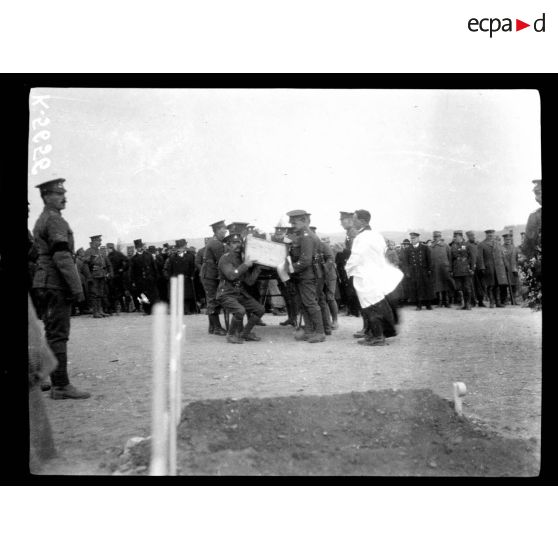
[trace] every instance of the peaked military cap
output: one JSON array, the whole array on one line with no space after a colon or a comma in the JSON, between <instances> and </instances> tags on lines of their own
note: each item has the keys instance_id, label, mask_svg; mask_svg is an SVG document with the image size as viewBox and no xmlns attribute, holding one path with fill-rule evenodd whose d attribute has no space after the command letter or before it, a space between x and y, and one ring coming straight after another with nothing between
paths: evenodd
<instances>
[{"instance_id":1,"label":"peaked military cap","mask_svg":"<svg viewBox=\"0 0 558 558\"><path fill-rule=\"evenodd\" d=\"M66 179L63 178L57 178L42 183L36 186L40 191L41 194L53 193L57 193L62 194L66 192L66 190L63 185Z\"/></svg>"},{"instance_id":2,"label":"peaked military cap","mask_svg":"<svg viewBox=\"0 0 558 558\"><path fill-rule=\"evenodd\" d=\"M110 248L114 249L115 247L114 243L107 243L106 246L107 249Z\"/></svg>"},{"instance_id":3,"label":"peaked military cap","mask_svg":"<svg viewBox=\"0 0 558 558\"><path fill-rule=\"evenodd\" d=\"M442 236L442 235L441 231L433 231L433 236Z\"/></svg>"},{"instance_id":4,"label":"peaked military cap","mask_svg":"<svg viewBox=\"0 0 558 558\"><path fill-rule=\"evenodd\" d=\"M214 231L224 226L226 226L224 220L220 220L220 221L214 223L209 226L214 230Z\"/></svg>"},{"instance_id":5,"label":"peaked military cap","mask_svg":"<svg viewBox=\"0 0 558 558\"><path fill-rule=\"evenodd\" d=\"M468 231L466 231L466 235L474 235L474 231L470 230Z\"/></svg>"},{"instance_id":6,"label":"peaked military cap","mask_svg":"<svg viewBox=\"0 0 558 558\"><path fill-rule=\"evenodd\" d=\"M247 222L231 222L227 227L227 228L231 234L236 233L241 234L250 228Z\"/></svg>"},{"instance_id":7,"label":"peaked military cap","mask_svg":"<svg viewBox=\"0 0 558 558\"><path fill-rule=\"evenodd\" d=\"M177 247L185 247L187 245L187 241L184 239L180 239L175 241Z\"/></svg>"},{"instance_id":8,"label":"peaked military cap","mask_svg":"<svg viewBox=\"0 0 558 558\"><path fill-rule=\"evenodd\" d=\"M133 241L134 245L136 248L141 247L143 246L143 242L142 239L137 239Z\"/></svg>"},{"instance_id":9,"label":"peaked military cap","mask_svg":"<svg viewBox=\"0 0 558 558\"><path fill-rule=\"evenodd\" d=\"M103 235L92 235L94 236L90 236L90 240L92 241L101 240L102 236Z\"/></svg>"},{"instance_id":10,"label":"peaked military cap","mask_svg":"<svg viewBox=\"0 0 558 558\"><path fill-rule=\"evenodd\" d=\"M418 237L421 235L418 233L414 232L410 232L409 235L411 237Z\"/></svg>"},{"instance_id":11,"label":"peaked military cap","mask_svg":"<svg viewBox=\"0 0 558 558\"><path fill-rule=\"evenodd\" d=\"M409 239L404 239L402 243L403 244L410 244L410 243Z\"/></svg>"},{"instance_id":12,"label":"peaked military cap","mask_svg":"<svg viewBox=\"0 0 558 558\"><path fill-rule=\"evenodd\" d=\"M352 218L354 214L354 212L340 211L340 219L348 218Z\"/></svg>"},{"instance_id":13,"label":"peaked military cap","mask_svg":"<svg viewBox=\"0 0 558 558\"><path fill-rule=\"evenodd\" d=\"M513 235L509 233L506 233L502 235L502 238L511 238Z\"/></svg>"},{"instance_id":14,"label":"peaked military cap","mask_svg":"<svg viewBox=\"0 0 558 558\"><path fill-rule=\"evenodd\" d=\"M312 215L304 210L297 209L299 210L293 210L286 213L286 214L289 218L300 217L308 216Z\"/></svg>"},{"instance_id":15,"label":"peaked military cap","mask_svg":"<svg viewBox=\"0 0 558 558\"><path fill-rule=\"evenodd\" d=\"M238 241L242 242L243 239L242 238L241 234L237 233L231 233L227 236L222 240L227 243Z\"/></svg>"},{"instance_id":16,"label":"peaked military cap","mask_svg":"<svg viewBox=\"0 0 558 558\"><path fill-rule=\"evenodd\" d=\"M148 251L153 253L154 251L155 253L156 247L154 245L150 245L148 248Z\"/></svg>"},{"instance_id":17,"label":"peaked military cap","mask_svg":"<svg viewBox=\"0 0 558 558\"><path fill-rule=\"evenodd\" d=\"M495 233L495 230L493 229L488 229L484 231L486 233L484 234Z\"/></svg>"},{"instance_id":18,"label":"peaked military cap","mask_svg":"<svg viewBox=\"0 0 558 558\"><path fill-rule=\"evenodd\" d=\"M453 233L454 237L456 235L463 235L463 231L461 230L455 230Z\"/></svg>"}]
</instances>

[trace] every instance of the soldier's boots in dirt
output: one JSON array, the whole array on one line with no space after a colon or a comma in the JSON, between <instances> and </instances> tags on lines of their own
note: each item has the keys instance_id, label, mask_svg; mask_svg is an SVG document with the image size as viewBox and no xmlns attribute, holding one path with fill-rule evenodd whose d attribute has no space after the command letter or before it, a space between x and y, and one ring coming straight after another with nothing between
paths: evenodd
<instances>
[{"instance_id":1,"label":"soldier's boots in dirt","mask_svg":"<svg viewBox=\"0 0 558 558\"><path fill-rule=\"evenodd\" d=\"M373 337L369 336L364 339L359 340L358 343L365 346L381 346L386 345L388 344L384 336L383 335L380 337Z\"/></svg>"},{"instance_id":2,"label":"soldier's boots in dirt","mask_svg":"<svg viewBox=\"0 0 558 558\"><path fill-rule=\"evenodd\" d=\"M102 318L104 317L100 309L100 301L98 300L94 300L93 303L93 318Z\"/></svg>"},{"instance_id":3,"label":"soldier's boots in dirt","mask_svg":"<svg viewBox=\"0 0 558 558\"><path fill-rule=\"evenodd\" d=\"M325 333L321 333L315 332L307 339L307 342L312 343L324 342L326 339L326 335Z\"/></svg>"},{"instance_id":4,"label":"soldier's boots in dirt","mask_svg":"<svg viewBox=\"0 0 558 558\"><path fill-rule=\"evenodd\" d=\"M235 344L241 344L245 341L240 337L240 332L242 329L242 320L238 320L233 317L230 323L229 330L227 334L227 342Z\"/></svg>"},{"instance_id":5,"label":"soldier's boots in dirt","mask_svg":"<svg viewBox=\"0 0 558 558\"><path fill-rule=\"evenodd\" d=\"M360 339L361 338L365 338L366 336L365 330L364 328L360 330L353 334L353 337L356 338Z\"/></svg>"},{"instance_id":6,"label":"soldier's boots in dirt","mask_svg":"<svg viewBox=\"0 0 558 558\"><path fill-rule=\"evenodd\" d=\"M295 340L300 341L304 341L308 340L311 336L313 332L311 331L307 331L307 329L305 328L301 328L300 330L296 332L294 336Z\"/></svg>"},{"instance_id":7,"label":"soldier's boots in dirt","mask_svg":"<svg viewBox=\"0 0 558 558\"><path fill-rule=\"evenodd\" d=\"M209 318L213 325L213 334L221 336L223 336L227 335L227 331L222 327L219 319L219 315L215 315L210 315Z\"/></svg>"},{"instance_id":8,"label":"soldier's boots in dirt","mask_svg":"<svg viewBox=\"0 0 558 558\"><path fill-rule=\"evenodd\" d=\"M55 400L64 399L86 399L90 397L90 393L85 391L81 391L71 384L62 387L58 386L52 386L50 393L50 397Z\"/></svg>"},{"instance_id":9,"label":"soldier's boots in dirt","mask_svg":"<svg viewBox=\"0 0 558 558\"><path fill-rule=\"evenodd\" d=\"M289 319L279 323L281 324L278 325L284 326L291 325L294 327L296 327L296 321L289 318Z\"/></svg>"},{"instance_id":10,"label":"soldier's boots in dirt","mask_svg":"<svg viewBox=\"0 0 558 558\"><path fill-rule=\"evenodd\" d=\"M323 342L326 338L324 326L323 321L322 313L320 309L312 311L309 315L313 328L313 332L307 340L307 342L312 343Z\"/></svg>"},{"instance_id":11,"label":"soldier's boots in dirt","mask_svg":"<svg viewBox=\"0 0 558 558\"><path fill-rule=\"evenodd\" d=\"M262 339L256 335L252 330L255 325L258 325L258 321L260 321L259 317L253 314L249 318L247 323L239 336L246 341L259 341Z\"/></svg>"}]
</instances>

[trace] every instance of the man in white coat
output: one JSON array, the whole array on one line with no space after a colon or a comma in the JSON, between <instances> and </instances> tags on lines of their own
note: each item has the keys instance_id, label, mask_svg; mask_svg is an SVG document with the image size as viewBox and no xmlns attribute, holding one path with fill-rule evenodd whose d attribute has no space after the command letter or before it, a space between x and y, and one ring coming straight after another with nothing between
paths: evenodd
<instances>
[{"instance_id":1,"label":"man in white coat","mask_svg":"<svg viewBox=\"0 0 558 558\"><path fill-rule=\"evenodd\" d=\"M348 276L353 276L353 284L359 299L366 324L365 332L367 337L357 342L364 345L371 346L386 345L385 337L396 336L395 326L397 322L397 317L387 297L397 286L404 276L399 269L388 262L385 256L386 248L386 242L382 235L371 229L370 224L371 215L368 210L356 210L353 218L354 226L357 230L357 234L353 241L351 255L345 266Z\"/></svg>"}]
</instances>

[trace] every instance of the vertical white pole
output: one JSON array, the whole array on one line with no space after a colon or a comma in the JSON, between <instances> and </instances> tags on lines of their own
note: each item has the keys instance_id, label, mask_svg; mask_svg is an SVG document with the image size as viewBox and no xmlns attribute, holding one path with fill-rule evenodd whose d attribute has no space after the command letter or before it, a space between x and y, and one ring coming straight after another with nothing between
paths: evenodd
<instances>
[{"instance_id":1,"label":"vertical white pole","mask_svg":"<svg viewBox=\"0 0 558 558\"><path fill-rule=\"evenodd\" d=\"M176 377L177 381L176 390L176 425L180 423L182 404L182 396L181 392L182 386L182 350L184 322L184 275L182 274L178 276L178 306L177 329L176 333L177 337L177 373Z\"/></svg>"},{"instance_id":2,"label":"vertical white pole","mask_svg":"<svg viewBox=\"0 0 558 558\"><path fill-rule=\"evenodd\" d=\"M171 302L170 313L170 354L169 373L168 394L169 416L169 475L173 476L176 475L176 395L177 353L176 333L177 317L176 311L177 305L177 297L178 293L176 277L172 277L170 283L171 290L170 297Z\"/></svg>"},{"instance_id":3,"label":"vertical white pole","mask_svg":"<svg viewBox=\"0 0 558 558\"><path fill-rule=\"evenodd\" d=\"M153 308L153 374L152 397L152 439L150 469L150 475L155 476L166 475L167 469L168 439L166 429L167 387L166 381L167 377L168 353L167 308L166 303L156 303Z\"/></svg>"}]
</instances>

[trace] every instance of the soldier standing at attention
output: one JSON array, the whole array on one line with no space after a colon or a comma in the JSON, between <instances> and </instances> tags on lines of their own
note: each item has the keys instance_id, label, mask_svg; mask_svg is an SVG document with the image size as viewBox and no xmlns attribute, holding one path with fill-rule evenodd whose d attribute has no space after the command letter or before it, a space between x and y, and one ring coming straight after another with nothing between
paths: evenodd
<instances>
[{"instance_id":1,"label":"soldier standing at attention","mask_svg":"<svg viewBox=\"0 0 558 558\"><path fill-rule=\"evenodd\" d=\"M412 299L416 301L416 310L422 310L422 305L425 301L427 310L432 310L430 301L434 298L431 284L432 264L431 251L429 247L419 241L420 234L415 232L410 232L411 244L404 253L406 273L409 279L410 295Z\"/></svg>"},{"instance_id":2,"label":"soldier standing at attention","mask_svg":"<svg viewBox=\"0 0 558 558\"><path fill-rule=\"evenodd\" d=\"M260 266L255 266L250 272L249 270L256 262L247 258L243 262L241 254L243 243L241 233L231 233L223 239L227 243L228 249L218 261L219 281L216 297L216 302L233 315L227 335L227 342L238 344L248 341L258 341L262 339L251 331L265 312L265 307L247 292L245 285L254 285L260 272ZM243 327L243 321L244 315L248 315L247 325Z\"/></svg>"},{"instance_id":3,"label":"soldier standing at attention","mask_svg":"<svg viewBox=\"0 0 558 558\"><path fill-rule=\"evenodd\" d=\"M38 253L37 265L33 281L33 287L40 302L47 341L58 362L57 368L50 375L52 384L51 399L85 399L91 397L88 392L80 391L70 383L67 368L67 344L69 339L72 302L79 303L85 300L79 275L73 258L74 242L73 233L66 220L62 218L61 211L65 209L66 203L64 183L65 179L60 178L37 185L45 206L34 227L33 234Z\"/></svg>"},{"instance_id":4,"label":"soldier standing at attention","mask_svg":"<svg viewBox=\"0 0 558 558\"><path fill-rule=\"evenodd\" d=\"M479 243L477 266L482 271L491 308L505 306L501 303L500 296L500 285L507 285L506 271L502 249L500 243L495 241L494 236L495 230L489 229L485 231L486 239Z\"/></svg>"},{"instance_id":5,"label":"soldier standing at attention","mask_svg":"<svg viewBox=\"0 0 558 558\"><path fill-rule=\"evenodd\" d=\"M220 325L219 316L220 304L216 302L217 289L219 284L218 265L219 261L225 250L223 242L224 238L228 235L228 230L223 220L210 225L215 235L207 243L205 248L202 267L200 274L206 296L207 312L209 323L208 333L223 336L227 334L226 330Z\"/></svg>"},{"instance_id":6,"label":"soldier standing at attention","mask_svg":"<svg viewBox=\"0 0 558 558\"><path fill-rule=\"evenodd\" d=\"M462 230L454 231L454 238L451 249L451 258L452 272L456 289L463 293L463 305L461 309L466 310L471 310L471 302L473 300L473 286L472 279L474 275L475 261L473 250L469 244L464 243Z\"/></svg>"},{"instance_id":7,"label":"soldier standing at attention","mask_svg":"<svg viewBox=\"0 0 558 558\"><path fill-rule=\"evenodd\" d=\"M450 274L451 264L451 248L445 243L440 231L433 231L433 242L431 247L433 274L434 292L437 296L438 303L438 307L444 307L449 308L450 306L448 299L449 292L455 290L454 283Z\"/></svg>"},{"instance_id":8,"label":"soldier standing at attention","mask_svg":"<svg viewBox=\"0 0 558 558\"><path fill-rule=\"evenodd\" d=\"M318 281L321 277L321 270L318 260L319 242L316 236L309 231L310 214L303 210L294 210L287 213L290 222L295 230L295 235L291 250L291 256L294 270L292 277L297 289L297 294L305 323L305 331L295 334L295 339L307 341L311 343L322 342L326 339L320 307L318 301Z\"/></svg>"},{"instance_id":9,"label":"soldier standing at attention","mask_svg":"<svg viewBox=\"0 0 558 558\"><path fill-rule=\"evenodd\" d=\"M324 328L324 332L327 336L332 334L332 329L331 316L326 296L326 259L327 257L329 262L333 260L333 254L330 248L325 246L322 240L316 235L316 226L309 226L311 233L315 235L319 246L318 257L318 261L321 271L321 278L318 279L318 302L320 306Z\"/></svg>"},{"instance_id":10,"label":"soldier standing at attention","mask_svg":"<svg viewBox=\"0 0 558 558\"><path fill-rule=\"evenodd\" d=\"M503 235L504 243L502 249L507 277L510 283L509 283L514 299L516 299L518 294L519 278L518 270L519 254L519 250L513 243L513 234L508 233ZM502 303L506 304L508 297L508 291L502 289L500 294Z\"/></svg>"},{"instance_id":11,"label":"soldier standing at attention","mask_svg":"<svg viewBox=\"0 0 558 558\"><path fill-rule=\"evenodd\" d=\"M90 247L85 251L84 260L89 269L91 278L90 288L92 296L93 312L93 318L101 318L111 316L103 311L102 302L107 296L107 280L111 273L110 262L103 255L100 250L101 240L101 235L90 236Z\"/></svg>"},{"instance_id":12,"label":"soldier standing at attention","mask_svg":"<svg viewBox=\"0 0 558 558\"><path fill-rule=\"evenodd\" d=\"M475 238L475 233L471 230L465 232L467 239L466 245L470 247L473 255L473 265L474 273L472 281L473 283L473 294L472 305L476 302L478 307L486 307L484 300L485 290L482 271L478 269L477 265L478 257L478 243Z\"/></svg>"}]
</instances>

